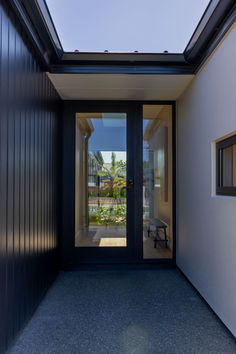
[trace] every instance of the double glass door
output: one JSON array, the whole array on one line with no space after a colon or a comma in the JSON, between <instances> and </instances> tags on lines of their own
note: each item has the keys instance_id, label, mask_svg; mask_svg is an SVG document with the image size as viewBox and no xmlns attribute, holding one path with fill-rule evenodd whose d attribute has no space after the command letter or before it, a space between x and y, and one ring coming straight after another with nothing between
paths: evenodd
<instances>
[{"instance_id":1,"label":"double glass door","mask_svg":"<svg viewBox=\"0 0 236 354\"><path fill-rule=\"evenodd\" d=\"M74 187L74 217L74 233L63 240L67 243L68 258L75 264L107 260L111 262L126 260L140 261L162 259L172 259L174 243L173 238L173 220L172 187L173 183L172 142L172 121L173 117L171 105L140 104L116 105L94 105L80 106L78 111L73 113L74 125ZM64 160L64 166L68 163Z\"/></svg>"}]
</instances>

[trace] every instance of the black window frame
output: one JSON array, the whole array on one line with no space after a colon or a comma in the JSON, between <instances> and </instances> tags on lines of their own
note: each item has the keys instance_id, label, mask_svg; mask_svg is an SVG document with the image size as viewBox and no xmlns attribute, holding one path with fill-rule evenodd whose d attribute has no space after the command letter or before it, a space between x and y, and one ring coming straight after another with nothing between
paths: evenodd
<instances>
[{"instance_id":1,"label":"black window frame","mask_svg":"<svg viewBox=\"0 0 236 354\"><path fill-rule=\"evenodd\" d=\"M223 149L224 149L231 146L236 144L236 134L232 136L231 136L216 143L216 195L235 196L236 196L236 186L223 186Z\"/></svg>"}]
</instances>

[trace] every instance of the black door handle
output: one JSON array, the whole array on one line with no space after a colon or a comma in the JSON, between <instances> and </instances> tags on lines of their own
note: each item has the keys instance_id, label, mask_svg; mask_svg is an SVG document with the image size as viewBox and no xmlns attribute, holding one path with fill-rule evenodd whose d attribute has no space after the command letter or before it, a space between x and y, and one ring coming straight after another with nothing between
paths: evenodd
<instances>
[{"instance_id":1,"label":"black door handle","mask_svg":"<svg viewBox=\"0 0 236 354\"><path fill-rule=\"evenodd\" d=\"M127 191L132 191L134 187L134 183L133 179L129 179L128 181L127 179L127 183L126 187Z\"/></svg>"}]
</instances>

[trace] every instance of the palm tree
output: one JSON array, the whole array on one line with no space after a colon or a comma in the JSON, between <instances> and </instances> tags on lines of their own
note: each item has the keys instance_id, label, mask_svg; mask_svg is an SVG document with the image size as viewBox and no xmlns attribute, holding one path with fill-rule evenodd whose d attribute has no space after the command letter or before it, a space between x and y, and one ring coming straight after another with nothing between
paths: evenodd
<instances>
[{"instance_id":1,"label":"palm tree","mask_svg":"<svg viewBox=\"0 0 236 354\"><path fill-rule=\"evenodd\" d=\"M98 171L98 175L101 177L107 177L103 181L105 185L104 189L108 191L108 193L111 197L115 199L117 204L122 195L126 195L124 191L126 186L126 163L121 160L120 161L116 161L116 155L113 151L112 153L111 158L111 165L108 167L103 164L101 170Z\"/></svg>"}]
</instances>

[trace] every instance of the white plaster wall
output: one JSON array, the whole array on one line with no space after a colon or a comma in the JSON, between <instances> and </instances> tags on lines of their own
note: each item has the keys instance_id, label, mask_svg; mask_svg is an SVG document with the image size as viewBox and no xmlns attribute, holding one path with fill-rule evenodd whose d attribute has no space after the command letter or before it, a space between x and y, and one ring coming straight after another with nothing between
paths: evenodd
<instances>
[{"instance_id":1,"label":"white plaster wall","mask_svg":"<svg viewBox=\"0 0 236 354\"><path fill-rule=\"evenodd\" d=\"M177 223L177 264L230 330L236 337L236 197L219 197L212 195L212 171L211 142L236 130L236 26L234 25L224 39L187 89L177 102Z\"/></svg>"}]
</instances>

